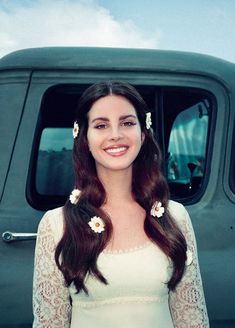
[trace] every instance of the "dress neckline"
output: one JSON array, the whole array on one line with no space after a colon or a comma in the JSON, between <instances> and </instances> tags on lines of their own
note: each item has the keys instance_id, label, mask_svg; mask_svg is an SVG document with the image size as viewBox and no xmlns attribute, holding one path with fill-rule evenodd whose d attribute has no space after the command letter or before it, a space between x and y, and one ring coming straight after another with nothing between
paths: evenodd
<instances>
[{"instance_id":1,"label":"dress neckline","mask_svg":"<svg viewBox=\"0 0 235 328\"><path fill-rule=\"evenodd\" d=\"M126 254L135 252L146 248L153 244L152 243L150 240L149 240L144 243L140 245L135 246L131 248L123 249L104 249L102 253L105 254L109 254L113 255L120 254Z\"/></svg>"}]
</instances>

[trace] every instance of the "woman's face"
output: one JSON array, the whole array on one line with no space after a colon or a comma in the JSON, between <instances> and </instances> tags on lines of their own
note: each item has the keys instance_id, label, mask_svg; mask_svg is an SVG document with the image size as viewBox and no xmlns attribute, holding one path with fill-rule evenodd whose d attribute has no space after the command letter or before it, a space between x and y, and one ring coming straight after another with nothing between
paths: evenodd
<instances>
[{"instance_id":1,"label":"woman's face","mask_svg":"<svg viewBox=\"0 0 235 328\"><path fill-rule=\"evenodd\" d=\"M135 109L131 103L125 98L121 96L109 95L98 100L93 104L88 114L88 127L87 136L89 148L96 162L97 173L98 173L104 170L121 170L130 169L140 150L145 135L142 133Z\"/></svg>"}]
</instances>

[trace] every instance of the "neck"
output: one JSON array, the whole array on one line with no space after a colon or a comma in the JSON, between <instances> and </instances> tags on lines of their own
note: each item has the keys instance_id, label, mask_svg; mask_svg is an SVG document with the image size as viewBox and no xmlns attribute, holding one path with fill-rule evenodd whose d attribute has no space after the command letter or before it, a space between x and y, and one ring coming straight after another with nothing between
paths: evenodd
<instances>
[{"instance_id":1,"label":"neck","mask_svg":"<svg viewBox=\"0 0 235 328\"><path fill-rule=\"evenodd\" d=\"M114 206L129 202L133 202L132 187L132 169L130 168L129 170L111 171L106 170L105 172L98 172L98 174L99 178L103 185L105 189L107 197L107 201L105 205Z\"/></svg>"}]
</instances>

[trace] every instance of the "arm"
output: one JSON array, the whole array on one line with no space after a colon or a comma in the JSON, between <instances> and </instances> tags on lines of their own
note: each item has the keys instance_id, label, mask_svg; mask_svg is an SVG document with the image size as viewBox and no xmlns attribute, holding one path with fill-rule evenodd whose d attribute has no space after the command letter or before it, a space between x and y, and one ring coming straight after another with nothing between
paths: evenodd
<instances>
[{"instance_id":1,"label":"arm","mask_svg":"<svg viewBox=\"0 0 235 328\"><path fill-rule=\"evenodd\" d=\"M68 289L65 285L64 277L56 265L54 258L54 253L56 245L56 234L52 227L52 222L49 220L54 218L48 212L44 216L39 224L38 233L35 251L34 277L33 282L33 306L34 318L33 327L36 328L61 327L65 328L70 327L71 308Z\"/></svg>"},{"instance_id":2,"label":"arm","mask_svg":"<svg viewBox=\"0 0 235 328\"><path fill-rule=\"evenodd\" d=\"M185 327L190 328L209 328L209 323L205 301L199 266L197 254L197 249L195 237L190 218L186 210L183 208L184 212L183 216L184 220L180 223L180 227L186 239L189 254L185 270L183 277L177 286L174 292L170 291L169 298L169 305L174 325L174 327L179 328Z\"/></svg>"}]
</instances>

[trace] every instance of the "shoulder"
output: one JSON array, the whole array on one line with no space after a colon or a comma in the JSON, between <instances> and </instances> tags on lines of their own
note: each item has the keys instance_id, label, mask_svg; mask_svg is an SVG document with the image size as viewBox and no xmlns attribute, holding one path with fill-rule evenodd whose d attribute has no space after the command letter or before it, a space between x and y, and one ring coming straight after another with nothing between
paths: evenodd
<instances>
[{"instance_id":1,"label":"shoulder","mask_svg":"<svg viewBox=\"0 0 235 328\"><path fill-rule=\"evenodd\" d=\"M186 209L185 208L181 203L171 200L170 200L168 204L168 210L171 215L177 222L185 219L186 214L188 214Z\"/></svg>"},{"instance_id":2,"label":"shoulder","mask_svg":"<svg viewBox=\"0 0 235 328\"><path fill-rule=\"evenodd\" d=\"M195 244L195 236L193 227L190 216L189 215L185 207L180 203L173 201L169 201L168 208L168 210L171 216L174 220L181 231L184 235L188 244L194 242Z\"/></svg>"},{"instance_id":3,"label":"shoulder","mask_svg":"<svg viewBox=\"0 0 235 328\"><path fill-rule=\"evenodd\" d=\"M38 234L46 233L49 234L53 234L55 241L59 241L61 238L63 233L64 223L63 207L59 207L52 210L47 211L43 216L39 224L38 229Z\"/></svg>"},{"instance_id":4,"label":"shoulder","mask_svg":"<svg viewBox=\"0 0 235 328\"><path fill-rule=\"evenodd\" d=\"M168 210L171 216L175 221L180 228L187 226L191 226L191 220L187 211L185 207L181 203L174 201L170 200L168 204Z\"/></svg>"}]
</instances>

